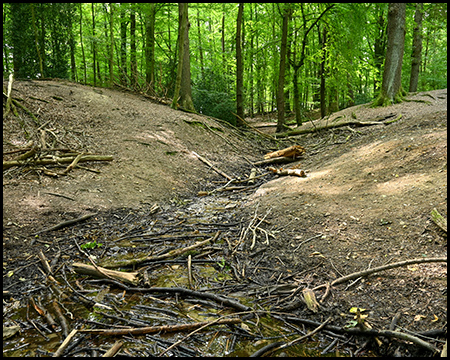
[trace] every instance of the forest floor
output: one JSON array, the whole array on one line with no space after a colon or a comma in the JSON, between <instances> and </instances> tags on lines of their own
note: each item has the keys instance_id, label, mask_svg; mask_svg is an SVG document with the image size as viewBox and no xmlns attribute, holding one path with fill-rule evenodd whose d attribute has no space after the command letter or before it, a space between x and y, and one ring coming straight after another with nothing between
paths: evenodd
<instances>
[{"instance_id":1,"label":"forest floor","mask_svg":"<svg viewBox=\"0 0 450 360\"><path fill-rule=\"evenodd\" d=\"M251 284L276 285L289 284L294 289L315 287L347 274L405 260L447 256L447 235L431 221L430 213L435 207L446 219L447 215L447 89L408 95L409 101L383 108L372 108L362 104L331 115L344 115L362 121L391 113L402 114L401 119L391 124L352 128L346 127L288 138L276 144L250 131L240 131L206 116L177 111L142 96L118 90L94 88L64 81L15 81L12 94L39 117L47 138L54 146L115 157L112 162L79 164L102 171L98 173L75 167L67 176L51 177L31 168L11 168L3 172L3 287L19 298L24 285L17 278L26 276L27 269L12 277L4 276L11 270L19 268L42 249L48 252L52 234L44 234L36 241L35 233L48 227L92 212L125 221L127 213L143 217L156 202L163 212L183 211L193 217L212 210L207 206L214 204L214 220L240 220L244 229L254 216L260 217L255 245L250 249L251 235L242 244L248 259L259 263L251 275L240 267L238 273L253 279ZM445 328L447 320L447 268L445 263L428 263L389 270L333 287L318 315L292 303L281 303L278 309L322 321L331 313L342 326L348 319L348 310L354 306L367 309L373 327L387 328L395 314L401 314L397 326L415 331ZM308 177L278 177L272 174L258 179L256 187L239 192L218 192L198 198L198 191L210 191L226 184L227 180L197 158L195 152L232 177L246 179L255 161L262 160L264 154L293 144L304 146L307 153L299 160ZM22 126L16 117L9 115L3 121L3 161L14 158L17 154L4 154L28 144L23 129L35 129L32 138L39 139L40 134L29 118L22 116ZM382 350L372 349L374 354L393 354L397 350L403 355L411 355L408 349L391 348ZM247 119L255 126L269 119Z\"/></svg>"}]
</instances>

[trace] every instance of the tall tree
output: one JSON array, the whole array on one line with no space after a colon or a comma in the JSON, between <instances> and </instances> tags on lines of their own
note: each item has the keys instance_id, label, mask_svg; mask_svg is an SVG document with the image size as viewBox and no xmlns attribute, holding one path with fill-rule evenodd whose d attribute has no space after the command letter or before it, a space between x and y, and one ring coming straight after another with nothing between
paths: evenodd
<instances>
[{"instance_id":1,"label":"tall tree","mask_svg":"<svg viewBox=\"0 0 450 360\"><path fill-rule=\"evenodd\" d=\"M110 9L109 29L110 33L110 41L109 68L109 81L110 87L112 87L114 83L113 74L113 68L114 60L113 62L114 54L114 35L113 22L114 18L113 13L113 8L114 4L110 3L109 5Z\"/></svg>"},{"instance_id":2,"label":"tall tree","mask_svg":"<svg viewBox=\"0 0 450 360\"><path fill-rule=\"evenodd\" d=\"M374 106L382 105L383 106L396 102L401 101L402 96L401 79L401 74L404 50L405 32L405 23L406 3L389 3L388 15L387 46L386 57L384 67L381 93L375 101Z\"/></svg>"},{"instance_id":3,"label":"tall tree","mask_svg":"<svg viewBox=\"0 0 450 360\"><path fill-rule=\"evenodd\" d=\"M422 27L423 7L423 3L416 3L416 9L414 18L415 26L413 31L412 58L412 62L410 79L409 92L416 92L417 90L419 74L421 60L422 46Z\"/></svg>"},{"instance_id":4,"label":"tall tree","mask_svg":"<svg viewBox=\"0 0 450 360\"><path fill-rule=\"evenodd\" d=\"M146 63L145 71L146 73L146 82L154 88L155 86L154 70L155 62L155 13L156 15L155 3L152 2L147 5L148 7L145 19L146 48L145 55Z\"/></svg>"},{"instance_id":5,"label":"tall tree","mask_svg":"<svg viewBox=\"0 0 450 360\"><path fill-rule=\"evenodd\" d=\"M189 39L188 32L189 28L188 13L188 3L178 3L179 15L178 48L178 62L177 75L173 100L171 107L175 109L181 107L186 110L195 111L192 99L191 90L190 64L189 45Z\"/></svg>"},{"instance_id":6,"label":"tall tree","mask_svg":"<svg viewBox=\"0 0 450 360\"><path fill-rule=\"evenodd\" d=\"M126 4L122 3L120 13L120 64L121 84L127 84L127 47L126 48L127 40L127 28L128 20L126 19L125 8Z\"/></svg>"},{"instance_id":7,"label":"tall tree","mask_svg":"<svg viewBox=\"0 0 450 360\"><path fill-rule=\"evenodd\" d=\"M237 20L236 27L236 95L237 113L238 117L236 123L239 125L243 125L241 119L244 119L244 98L243 89L244 85L243 78L243 67L242 44L243 44L242 29L243 15L244 3L239 3Z\"/></svg>"},{"instance_id":8,"label":"tall tree","mask_svg":"<svg viewBox=\"0 0 450 360\"><path fill-rule=\"evenodd\" d=\"M278 119L277 123L276 132L280 132L284 131L285 117L285 110L284 87L285 81L286 59L287 40L288 24L291 10L288 4L285 4L282 14L283 18L282 33L281 41L280 58L279 73L277 93L277 107Z\"/></svg>"},{"instance_id":9,"label":"tall tree","mask_svg":"<svg viewBox=\"0 0 450 360\"><path fill-rule=\"evenodd\" d=\"M136 44L136 16L135 7L132 5L130 13L130 60L131 82L131 86L134 87L137 85L137 67Z\"/></svg>"},{"instance_id":10,"label":"tall tree","mask_svg":"<svg viewBox=\"0 0 450 360\"><path fill-rule=\"evenodd\" d=\"M80 21L80 44L82 52L83 73L84 77L83 78L83 83L86 84L87 78L87 70L85 53L84 49L83 38L83 32L82 21L83 17L82 16L82 3L79 3Z\"/></svg>"},{"instance_id":11,"label":"tall tree","mask_svg":"<svg viewBox=\"0 0 450 360\"><path fill-rule=\"evenodd\" d=\"M93 68L94 86L97 86L97 64L98 62L96 58L97 53L96 46L96 41L95 36L96 38L95 25L95 12L94 3L91 4L92 14L92 33L93 35L92 40L92 44L93 64Z\"/></svg>"}]
</instances>

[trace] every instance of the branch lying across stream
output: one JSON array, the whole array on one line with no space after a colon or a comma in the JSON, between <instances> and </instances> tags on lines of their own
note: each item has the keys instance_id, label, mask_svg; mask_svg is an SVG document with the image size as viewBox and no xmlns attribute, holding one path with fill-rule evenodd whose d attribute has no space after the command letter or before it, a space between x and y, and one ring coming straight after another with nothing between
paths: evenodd
<instances>
[{"instance_id":1,"label":"branch lying across stream","mask_svg":"<svg viewBox=\"0 0 450 360\"><path fill-rule=\"evenodd\" d=\"M395 268L413 264L423 263L438 262L447 262L447 257L441 258L431 258L415 259L403 261L391 264L389 264L374 268L365 270L347 275L339 278L332 281L330 285L332 286L346 282L355 279L359 277L365 276L382 271ZM313 291L328 285L324 284L318 286L313 289Z\"/></svg>"},{"instance_id":2,"label":"branch lying across stream","mask_svg":"<svg viewBox=\"0 0 450 360\"><path fill-rule=\"evenodd\" d=\"M76 156L71 156L69 157L56 157L53 159L42 159L23 161L18 160L4 161L3 164L3 171L14 166L29 165L49 165L53 164L54 165L66 163L71 163L75 160ZM97 161L113 161L113 156L107 155L84 155L79 158L78 162Z\"/></svg>"}]
</instances>

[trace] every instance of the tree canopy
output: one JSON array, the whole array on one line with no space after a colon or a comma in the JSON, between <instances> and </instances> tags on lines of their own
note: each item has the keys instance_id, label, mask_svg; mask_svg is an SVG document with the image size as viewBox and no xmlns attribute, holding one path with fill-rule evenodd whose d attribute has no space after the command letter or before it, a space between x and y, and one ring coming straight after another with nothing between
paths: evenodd
<instances>
[{"instance_id":1,"label":"tree canopy","mask_svg":"<svg viewBox=\"0 0 450 360\"><path fill-rule=\"evenodd\" d=\"M321 107L325 114L349 106L373 100L380 92L387 47L388 3L300 3L296 4L260 3L190 3L188 9L188 57L183 59L189 61L193 106L197 111L235 123L236 110L246 115L276 111L295 112L297 123L301 124L306 111ZM16 78L62 78L96 86L123 86L152 96L173 98L176 88L179 59L179 40L180 18L177 3L3 3L3 75L14 73ZM447 87L447 3L425 3L419 7L406 3L405 24L405 39L401 81L403 89L409 89L412 73L418 69L417 90L422 91ZM419 41L422 50L418 56Z\"/></svg>"}]
</instances>

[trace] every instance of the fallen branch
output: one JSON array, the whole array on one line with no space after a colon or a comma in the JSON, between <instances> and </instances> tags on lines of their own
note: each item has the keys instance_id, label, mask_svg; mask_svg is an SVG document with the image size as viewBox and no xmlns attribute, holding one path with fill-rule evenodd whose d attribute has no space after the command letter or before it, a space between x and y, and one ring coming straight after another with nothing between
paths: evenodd
<instances>
[{"instance_id":1,"label":"fallen branch","mask_svg":"<svg viewBox=\"0 0 450 360\"><path fill-rule=\"evenodd\" d=\"M279 344L275 347L271 344L270 344L254 353L254 354L250 355L250 357L259 357L263 356L268 353L270 354L276 351L292 346L309 337L315 334L324 328L328 322L333 318L331 317L330 317L326 320L315 329L307 334L302 336L287 343L282 343L280 344L278 342L274 344Z\"/></svg>"},{"instance_id":2,"label":"fallen branch","mask_svg":"<svg viewBox=\"0 0 450 360\"><path fill-rule=\"evenodd\" d=\"M137 286L139 282L138 276L138 272L125 272L112 270L100 267L97 264L97 267L85 264L79 263L73 263L72 266L75 272L79 274L87 275L102 279L109 278Z\"/></svg>"},{"instance_id":3,"label":"fallen branch","mask_svg":"<svg viewBox=\"0 0 450 360\"><path fill-rule=\"evenodd\" d=\"M110 268L115 268L127 266L134 266L140 264L144 262L158 261L166 259L171 257L175 257L192 250L205 245L212 241L215 242L222 231L218 230L215 236L206 240L198 242L190 246L184 248L172 250L164 254L156 256L145 256L141 258L121 261L113 264L104 265L105 267Z\"/></svg>"},{"instance_id":4,"label":"fallen branch","mask_svg":"<svg viewBox=\"0 0 450 360\"><path fill-rule=\"evenodd\" d=\"M61 228L69 226L88 219L96 215L96 213L92 213L83 216L79 218L65 221L58 224L49 228L41 230L31 235L34 235L32 236L45 232L57 230Z\"/></svg>"},{"instance_id":5,"label":"fallen branch","mask_svg":"<svg viewBox=\"0 0 450 360\"><path fill-rule=\"evenodd\" d=\"M291 176L306 177L306 174L304 170L300 169L282 169L284 168L277 169L273 167L270 167L267 169L278 175L283 176Z\"/></svg>"},{"instance_id":6,"label":"fallen branch","mask_svg":"<svg viewBox=\"0 0 450 360\"><path fill-rule=\"evenodd\" d=\"M189 324L168 325L147 327L136 328L120 329L92 329L78 330L78 332L91 334L98 335L110 336L129 335L138 335L158 333L176 332L180 332L187 331L210 325L236 324L242 322L242 320L237 318L228 319L216 320L212 322L201 322Z\"/></svg>"},{"instance_id":7,"label":"fallen branch","mask_svg":"<svg viewBox=\"0 0 450 360\"><path fill-rule=\"evenodd\" d=\"M403 261L382 266L357 272L338 278L331 282L331 286L337 285L360 277L370 275L382 271L396 268L413 264L423 263L438 262L447 262L447 257L443 258L433 258L415 259ZM326 284L316 286L313 291L326 286Z\"/></svg>"},{"instance_id":8,"label":"fallen branch","mask_svg":"<svg viewBox=\"0 0 450 360\"><path fill-rule=\"evenodd\" d=\"M321 130L325 130L332 129L345 126L351 126L349 125L360 127L366 126L381 125L385 125L390 123L382 121L395 116L396 115L391 113L387 115L378 117L372 120L361 121L351 120L336 122L332 122L336 119L331 120L331 122L325 121L322 119L318 121L322 121L323 125L317 125L312 121L313 126L306 127L299 129L292 130L284 133L276 134L276 138L283 138L291 136L304 134L309 133L317 132ZM399 118L395 120L396 122Z\"/></svg>"},{"instance_id":9,"label":"fallen branch","mask_svg":"<svg viewBox=\"0 0 450 360\"><path fill-rule=\"evenodd\" d=\"M447 220L438 212L436 208L434 208L431 212L431 217L434 223L438 226L446 233L447 233Z\"/></svg>"},{"instance_id":10,"label":"fallen branch","mask_svg":"<svg viewBox=\"0 0 450 360\"><path fill-rule=\"evenodd\" d=\"M286 157L297 158L305 153L305 149L302 146L298 145L293 145L293 146L280 150L268 153L264 155L264 159L268 159L282 157Z\"/></svg>"},{"instance_id":11,"label":"fallen branch","mask_svg":"<svg viewBox=\"0 0 450 360\"><path fill-rule=\"evenodd\" d=\"M439 352L439 349L433 345L421 339L416 336L397 331L385 330L377 330L373 329L367 330L362 330L356 327L354 328L344 328L330 325L326 325L324 329L339 333L346 333L352 335L372 336L375 337L383 336L391 338L392 337L412 342L419 346L427 349L433 352ZM289 316L284 318L289 321L299 322L315 326L320 324L312 320L306 319L302 319L294 317Z\"/></svg>"},{"instance_id":12,"label":"fallen branch","mask_svg":"<svg viewBox=\"0 0 450 360\"><path fill-rule=\"evenodd\" d=\"M232 114L238 118L239 118L240 121L248 127L256 132L262 136L273 141L277 142L278 140L272 136L261 131L255 127L251 125L243 119L238 115L232 112Z\"/></svg>"},{"instance_id":13,"label":"fallen branch","mask_svg":"<svg viewBox=\"0 0 450 360\"><path fill-rule=\"evenodd\" d=\"M233 178L228 175L221 170L216 167L206 159L201 156L195 152L193 151L192 153L200 160L209 166L215 171L219 174L223 176L229 180L233 180Z\"/></svg>"},{"instance_id":14,"label":"fallen branch","mask_svg":"<svg viewBox=\"0 0 450 360\"><path fill-rule=\"evenodd\" d=\"M48 165L55 164L70 163L74 161L76 157L70 156L72 157L58 157L51 159L41 159L30 161L22 161L18 160L6 161L3 162L3 171L14 166L29 165ZM97 161L112 161L114 156L107 155L83 155L78 162Z\"/></svg>"}]
</instances>

